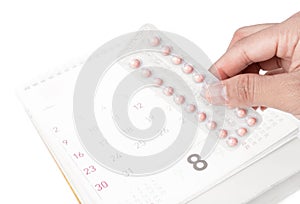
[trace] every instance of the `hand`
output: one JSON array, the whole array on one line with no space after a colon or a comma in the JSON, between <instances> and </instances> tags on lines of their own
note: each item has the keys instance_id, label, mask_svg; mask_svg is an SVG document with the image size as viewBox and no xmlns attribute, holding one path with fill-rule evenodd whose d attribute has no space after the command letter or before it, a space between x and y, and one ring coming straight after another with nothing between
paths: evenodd
<instances>
[{"instance_id":1,"label":"hand","mask_svg":"<svg viewBox=\"0 0 300 204\"><path fill-rule=\"evenodd\" d=\"M232 107L237 107L262 106L271 107L291 113L300 120L300 11L284 22L277 24L264 24L245 27L238 29L235 33L227 51L212 67L210 71L223 81L219 83L215 84L209 86L207 94L208 100L214 104L225 104ZM260 70L266 71L266 75L260 75Z\"/></svg>"}]
</instances>

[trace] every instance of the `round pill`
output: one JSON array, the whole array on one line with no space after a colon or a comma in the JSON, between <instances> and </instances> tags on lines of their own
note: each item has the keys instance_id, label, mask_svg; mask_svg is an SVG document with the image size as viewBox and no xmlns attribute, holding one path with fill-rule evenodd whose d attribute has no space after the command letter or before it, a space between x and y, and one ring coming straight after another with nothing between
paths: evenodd
<instances>
[{"instance_id":1,"label":"round pill","mask_svg":"<svg viewBox=\"0 0 300 204\"><path fill-rule=\"evenodd\" d=\"M171 47L167 46L165 46L162 50L163 55L167 56L168 55L170 54L172 50Z\"/></svg>"},{"instance_id":2,"label":"round pill","mask_svg":"<svg viewBox=\"0 0 300 204\"><path fill-rule=\"evenodd\" d=\"M163 80L159 78L156 78L155 77L154 82L157 86L161 86L163 84Z\"/></svg>"},{"instance_id":3,"label":"round pill","mask_svg":"<svg viewBox=\"0 0 300 204\"><path fill-rule=\"evenodd\" d=\"M186 109L188 113L189 112L194 112L196 110L196 106L192 104L188 104Z\"/></svg>"},{"instance_id":4,"label":"round pill","mask_svg":"<svg viewBox=\"0 0 300 204\"><path fill-rule=\"evenodd\" d=\"M135 68L141 67L140 66L141 64L140 60L136 59L132 59L130 62L130 67Z\"/></svg>"},{"instance_id":5,"label":"round pill","mask_svg":"<svg viewBox=\"0 0 300 204\"><path fill-rule=\"evenodd\" d=\"M196 83L200 83L204 81L204 76L201 74L195 74L193 75L193 79Z\"/></svg>"},{"instance_id":6,"label":"round pill","mask_svg":"<svg viewBox=\"0 0 300 204\"><path fill-rule=\"evenodd\" d=\"M227 134L227 130L222 129L221 131L220 129L219 136L219 137L223 139L227 137L228 133Z\"/></svg>"},{"instance_id":7,"label":"round pill","mask_svg":"<svg viewBox=\"0 0 300 204\"><path fill-rule=\"evenodd\" d=\"M254 126L256 123L256 118L250 117L252 118L248 118L247 120L247 124L250 126Z\"/></svg>"},{"instance_id":8,"label":"round pill","mask_svg":"<svg viewBox=\"0 0 300 204\"><path fill-rule=\"evenodd\" d=\"M151 76L152 73L151 72L149 69L143 69L142 73L143 77L147 78Z\"/></svg>"},{"instance_id":9,"label":"round pill","mask_svg":"<svg viewBox=\"0 0 300 204\"><path fill-rule=\"evenodd\" d=\"M216 128L217 125L216 122L212 121L209 121L207 124L207 128L211 130Z\"/></svg>"},{"instance_id":10,"label":"round pill","mask_svg":"<svg viewBox=\"0 0 300 204\"><path fill-rule=\"evenodd\" d=\"M179 105L183 104L185 101L185 97L181 95L177 96L174 98L175 103Z\"/></svg>"},{"instance_id":11,"label":"round pill","mask_svg":"<svg viewBox=\"0 0 300 204\"><path fill-rule=\"evenodd\" d=\"M173 95L174 91L175 90L171 87L166 87L164 90L164 94L167 96L169 96Z\"/></svg>"},{"instance_id":12,"label":"round pill","mask_svg":"<svg viewBox=\"0 0 300 204\"><path fill-rule=\"evenodd\" d=\"M241 118L245 117L247 113L248 112L244 109L239 108L237 111L237 116Z\"/></svg>"},{"instance_id":13,"label":"round pill","mask_svg":"<svg viewBox=\"0 0 300 204\"><path fill-rule=\"evenodd\" d=\"M240 137L241 135L241 137L245 135L246 135L247 131L247 129L245 128L239 128L237 132Z\"/></svg>"},{"instance_id":14,"label":"round pill","mask_svg":"<svg viewBox=\"0 0 300 204\"><path fill-rule=\"evenodd\" d=\"M182 63L182 58L181 58L177 56L173 56L172 59L172 63L176 65L178 65Z\"/></svg>"},{"instance_id":15,"label":"round pill","mask_svg":"<svg viewBox=\"0 0 300 204\"><path fill-rule=\"evenodd\" d=\"M237 146L238 142L238 139L233 137L229 137L227 141L228 146L233 147Z\"/></svg>"},{"instance_id":16,"label":"round pill","mask_svg":"<svg viewBox=\"0 0 300 204\"><path fill-rule=\"evenodd\" d=\"M151 38L150 42L151 46L158 46L160 43L160 38L157 36L153 36L155 37Z\"/></svg>"},{"instance_id":17,"label":"round pill","mask_svg":"<svg viewBox=\"0 0 300 204\"><path fill-rule=\"evenodd\" d=\"M206 117L206 114L203 112L201 112L197 114L198 120L200 122L201 122L205 121Z\"/></svg>"},{"instance_id":18,"label":"round pill","mask_svg":"<svg viewBox=\"0 0 300 204\"><path fill-rule=\"evenodd\" d=\"M192 73L194 69L193 66L186 64L182 69L184 73L188 74Z\"/></svg>"}]
</instances>

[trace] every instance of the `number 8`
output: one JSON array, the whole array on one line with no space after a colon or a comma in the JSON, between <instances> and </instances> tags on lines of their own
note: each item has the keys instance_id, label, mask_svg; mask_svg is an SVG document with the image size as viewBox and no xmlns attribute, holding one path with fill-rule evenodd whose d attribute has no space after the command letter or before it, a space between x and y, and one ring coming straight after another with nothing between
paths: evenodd
<instances>
[{"instance_id":1,"label":"number 8","mask_svg":"<svg viewBox=\"0 0 300 204\"><path fill-rule=\"evenodd\" d=\"M188 162L192 164L193 164L193 168L198 171L201 171L207 168L208 164L205 160L201 160L201 159L200 155L196 154L191 154L187 159ZM202 163L203 166L201 168L197 166L198 163ZM196 158L196 161L193 161L193 158Z\"/></svg>"}]
</instances>

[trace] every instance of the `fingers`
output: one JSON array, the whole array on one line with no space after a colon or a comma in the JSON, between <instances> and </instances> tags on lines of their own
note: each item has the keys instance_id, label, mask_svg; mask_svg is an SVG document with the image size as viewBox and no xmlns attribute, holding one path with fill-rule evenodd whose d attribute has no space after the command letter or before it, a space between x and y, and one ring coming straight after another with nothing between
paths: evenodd
<instances>
[{"instance_id":1,"label":"fingers","mask_svg":"<svg viewBox=\"0 0 300 204\"><path fill-rule=\"evenodd\" d=\"M262 30L270 27L277 24L273 23L269 23L267 24L261 24L249 26L244 27L240 28L235 32L231 41L228 47L229 50L237 41L238 41L250 35Z\"/></svg>"},{"instance_id":2,"label":"fingers","mask_svg":"<svg viewBox=\"0 0 300 204\"><path fill-rule=\"evenodd\" d=\"M270 24L245 27L238 30L235 34L226 52L209 70L222 81L209 86L206 92L206 96L209 102L213 104L220 105L224 104L233 107L261 107L262 110L269 106L284 111L289 112L300 118L300 109L299 105L300 97L300 83L299 58L300 54L299 31L300 12L280 24ZM259 75L260 70L267 71L265 75Z\"/></svg>"},{"instance_id":3,"label":"fingers","mask_svg":"<svg viewBox=\"0 0 300 204\"><path fill-rule=\"evenodd\" d=\"M283 68L281 67L288 67L288 65L283 66L281 65L282 63L281 61L278 57L274 57L270 59L262 62L259 62L251 64L245 68L239 73L237 74L244 74L249 73L258 74L260 73L259 70L268 71L267 73L271 76L271 72L273 76L276 73L283 73L287 71ZM222 78L218 78L221 79L225 79L228 77L224 74ZM278 72L279 68L282 71ZM274 71L276 72L273 72Z\"/></svg>"},{"instance_id":4,"label":"fingers","mask_svg":"<svg viewBox=\"0 0 300 204\"><path fill-rule=\"evenodd\" d=\"M259 31L263 30L272 26L277 25L276 23L268 23L266 24L260 24L256 25L248 26L243 27L236 30L228 47L227 51L237 42L242 39ZM224 79L228 77L227 75L220 70L220 74L213 65L210 69L209 71L213 74L220 79ZM259 70L256 69L254 65L253 67L249 69L251 71L248 73L258 73ZM246 73L249 71L245 71L242 73ZM253 68L254 66L254 70Z\"/></svg>"},{"instance_id":5,"label":"fingers","mask_svg":"<svg viewBox=\"0 0 300 204\"><path fill-rule=\"evenodd\" d=\"M294 111L287 105L291 104L291 101L297 101L298 99L293 98L296 94L295 87L300 87L300 82L299 77L297 78L290 74L284 73L283 74L269 75L265 75L263 76L255 74L241 74L212 85L208 87L208 92L207 90L206 96L209 102L216 105L225 105L232 107L241 107L262 106L271 107L290 112ZM298 95L300 96L300 92L297 90Z\"/></svg>"},{"instance_id":6,"label":"fingers","mask_svg":"<svg viewBox=\"0 0 300 204\"><path fill-rule=\"evenodd\" d=\"M225 79L233 76L239 73L249 65L256 62L266 61L274 57L276 53L277 49L278 41L278 31L274 30L277 26L273 26L266 29L257 32L236 42L211 68L210 71L221 79Z\"/></svg>"}]
</instances>

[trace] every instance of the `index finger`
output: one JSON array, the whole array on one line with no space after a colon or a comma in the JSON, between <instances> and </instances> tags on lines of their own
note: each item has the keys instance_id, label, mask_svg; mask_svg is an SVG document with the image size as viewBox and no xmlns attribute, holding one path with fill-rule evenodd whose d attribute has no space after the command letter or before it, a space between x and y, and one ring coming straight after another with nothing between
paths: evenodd
<instances>
[{"instance_id":1,"label":"index finger","mask_svg":"<svg viewBox=\"0 0 300 204\"><path fill-rule=\"evenodd\" d=\"M265 24L259 24L248 26L247 26L240 28L236 31L235 32L231 41L228 47L229 50L235 43L244 38L255 33L270 27L276 25L275 23L267 23Z\"/></svg>"},{"instance_id":2,"label":"index finger","mask_svg":"<svg viewBox=\"0 0 300 204\"><path fill-rule=\"evenodd\" d=\"M234 44L231 48L227 50L225 54L211 67L210 71L214 74L221 79L225 79L233 76L239 73L246 68L250 64L258 62L265 61L275 56L276 54L278 42L278 31L276 26L271 27L255 33L244 38Z\"/></svg>"}]
</instances>

